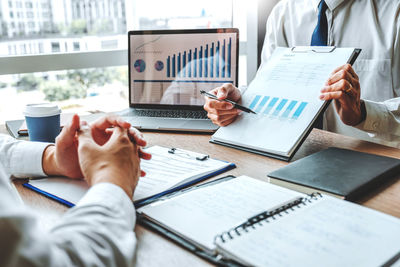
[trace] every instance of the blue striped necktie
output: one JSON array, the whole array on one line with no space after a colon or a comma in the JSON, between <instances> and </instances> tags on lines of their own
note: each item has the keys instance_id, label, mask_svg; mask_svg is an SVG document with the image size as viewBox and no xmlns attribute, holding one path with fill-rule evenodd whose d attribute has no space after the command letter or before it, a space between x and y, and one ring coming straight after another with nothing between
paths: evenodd
<instances>
[{"instance_id":1,"label":"blue striped necktie","mask_svg":"<svg viewBox=\"0 0 400 267\"><path fill-rule=\"evenodd\" d=\"M327 46L328 32L328 25L327 21L326 12L327 6L324 0L322 0L319 5L318 10L319 8L318 21L318 22L312 35L311 44L311 46ZM323 129L323 114L320 114L316 120L314 124L314 128Z\"/></svg>"}]
</instances>

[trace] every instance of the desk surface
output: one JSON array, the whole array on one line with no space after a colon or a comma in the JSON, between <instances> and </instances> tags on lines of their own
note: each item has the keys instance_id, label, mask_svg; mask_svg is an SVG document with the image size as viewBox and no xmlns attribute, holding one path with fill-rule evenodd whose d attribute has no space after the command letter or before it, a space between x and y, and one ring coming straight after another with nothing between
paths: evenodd
<instances>
[{"instance_id":1,"label":"desk surface","mask_svg":"<svg viewBox=\"0 0 400 267\"><path fill-rule=\"evenodd\" d=\"M144 133L145 137L150 145L159 145L169 147L176 147L196 151L200 153L208 154L212 157L236 163L237 168L225 173L219 176L230 174L238 176L244 174L262 180L266 180L267 173L277 169L288 163L281 161L209 143L209 135L196 134ZM138 241L136 260L137 266L203 266L208 263L158 235L137 225L135 230ZM314 129L306 141L296 154L293 160L295 160L332 146L392 157L400 158L400 150L351 138L336 134ZM62 215L66 212L67 208L42 196L22 187L22 182L14 182L16 187L26 205L37 212L40 225L48 229L57 222ZM359 201L363 205L400 218L400 175L388 184L384 184ZM0 133L6 133L4 125L0 125Z\"/></svg>"}]
</instances>

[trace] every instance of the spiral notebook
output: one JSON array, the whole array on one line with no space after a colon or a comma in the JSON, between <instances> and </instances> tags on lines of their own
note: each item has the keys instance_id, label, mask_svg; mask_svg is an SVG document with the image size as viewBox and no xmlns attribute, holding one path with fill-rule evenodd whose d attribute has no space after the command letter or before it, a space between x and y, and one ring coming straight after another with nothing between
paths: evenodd
<instances>
[{"instance_id":1,"label":"spiral notebook","mask_svg":"<svg viewBox=\"0 0 400 267\"><path fill-rule=\"evenodd\" d=\"M274 266L386 266L396 261L400 256L400 247L398 242L400 234L400 220L388 215L342 200L316 193L307 195L245 176L237 177L227 177L177 193L138 209L138 218L140 223L162 234L198 255L217 265Z\"/></svg>"}]
</instances>

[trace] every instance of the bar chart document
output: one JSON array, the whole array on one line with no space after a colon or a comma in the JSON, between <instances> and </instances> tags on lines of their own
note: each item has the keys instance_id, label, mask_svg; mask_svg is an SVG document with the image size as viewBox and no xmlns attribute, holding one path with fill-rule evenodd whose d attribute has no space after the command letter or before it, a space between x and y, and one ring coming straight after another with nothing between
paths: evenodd
<instances>
[{"instance_id":1,"label":"bar chart document","mask_svg":"<svg viewBox=\"0 0 400 267\"><path fill-rule=\"evenodd\" d=\"M252 114L243 112L234 123L226 127L221 127L212 137L211 142L232 146L249 151L288 160L292 157L296 150L307 135L318 115L323 112L328 103L319 99L320 91L334 69L351 61L359 54L360 50L352 48L316 47L282 48L278 47L268 61L261 66L255 78L249 86L248 90L242 95L242 104L253 110L258 114Z\"/></svg>"}]
</instances>

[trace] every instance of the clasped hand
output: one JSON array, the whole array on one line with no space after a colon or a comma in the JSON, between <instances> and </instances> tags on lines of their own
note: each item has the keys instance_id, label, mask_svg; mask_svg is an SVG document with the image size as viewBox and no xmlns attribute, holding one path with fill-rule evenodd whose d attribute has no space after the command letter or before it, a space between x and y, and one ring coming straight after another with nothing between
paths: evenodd
<instances>
[{"instance_id":1,"label":"clasped hand","mask_svg":"<svg viewBox=\"0 0 400 267\"><path fill-rule=\"evenodd\" d=\"M104 173L108 173L110 179L114 177L123 176L131 180L127 174L136 175L137 168L137 179L139 175L144 176L145 172L140 170L140 158L148 160L152 156L140 149L147 144L142 135L138 130L132 128L130 124L115 116L107 116L100 119L93 123L84 131L80 131L81 124L79 116L74 115L71 121L65 126L60 134L57 138L54 146L49 146L45 151L43 157L43 170L48 175L59 175L71 178L83 178L87 179L89 184L93 183L95 178L103 179ZM125 185L124 190L129 194L134 193L129 190ZM97 166L98 170L91 168L91 166ZM101 169L108 171L102 172ZM100 176L94 177L95 174Z\"/></svg>"}]
</instances>

